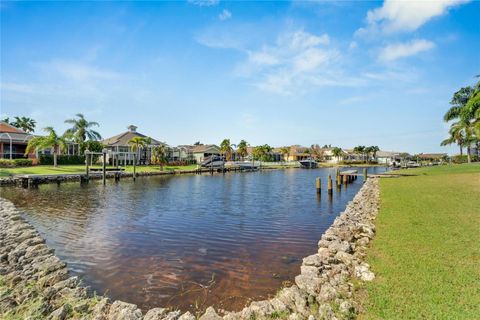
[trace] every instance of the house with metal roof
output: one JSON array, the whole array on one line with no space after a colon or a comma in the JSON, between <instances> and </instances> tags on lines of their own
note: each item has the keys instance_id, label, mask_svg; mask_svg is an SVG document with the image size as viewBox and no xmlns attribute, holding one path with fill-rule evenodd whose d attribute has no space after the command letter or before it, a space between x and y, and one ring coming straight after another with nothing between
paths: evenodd
<instances>
[{"instance_id":1,"label":"house with metal roof","mask_svg":"<svg viewBox=\"0 0 480 320\"><path fill-rule=\"evenodd\" d=\"M102 144L104 144L106 149L111 151L107 153L107 161L110 163L117 160L119 164L132 164L135 158L137 159L137 164L149 164L151 157L153 147L160 145L165 145L165 143L145 135L137 131L137 127L133 125L128 125L127 131L101 141ZM141 147L135 151L132 150L132 146L129 142L133 138L137 137L147 139L148 139L147 145Z\"/></svg>"}]
</instances>

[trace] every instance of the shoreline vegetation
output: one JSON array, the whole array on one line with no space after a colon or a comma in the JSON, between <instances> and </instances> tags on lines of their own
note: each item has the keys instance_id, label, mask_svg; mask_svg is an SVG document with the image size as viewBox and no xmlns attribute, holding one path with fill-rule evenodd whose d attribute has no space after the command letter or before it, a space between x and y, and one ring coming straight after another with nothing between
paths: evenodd
<instances>
[{"instance_id":1,"label":"shoreline vegetation","mask_svg":"<svg viewBox=\"0 0 480 320\"><path fill-rule=\"evenodd\" d=\"M85 174L85 165L60 165L56 167L48 165L38 165L34 166L9 168L0 168L0 178L13 177L19 175L53 175L76 174ZM174 171L180 173L183 171L189 171L197 169L199 166L195 164L191 165L179 166L164 166L162 171L158 165L142 165L136 166L136 173L147 172L170 172ZM349 167L353 166L358 167L385 166L381 164L347 164L319 163L319 168L340 167ZM262 163L262 169L278 169L299 168L300 164L294 163L276 164ZM133 173L133 166L126 166L124 168L126 173ZM90 168L102 169L102 166L94 166ZM115 168L111 166L107 166L107 169Z\"/></svg>"},{"instance_id":2,"label":"shoreline vegetation","mask_svg":"<svg viewBox=\"0 0 480 320\"><path fill-rule=\"evenodd\" d=\"M420 168L408 171L416 176L406 176L393 179L380 179L380 210L376 222L377 234L368 251L367 260L376 276L375 280L365 286L363 306L366 312L359 319L411 319L415 318L432 319L475 319L480 313L480 245L480 164L468 164ZM394 173L404 174L405 170Z\"/></svg>"}]
</instances>

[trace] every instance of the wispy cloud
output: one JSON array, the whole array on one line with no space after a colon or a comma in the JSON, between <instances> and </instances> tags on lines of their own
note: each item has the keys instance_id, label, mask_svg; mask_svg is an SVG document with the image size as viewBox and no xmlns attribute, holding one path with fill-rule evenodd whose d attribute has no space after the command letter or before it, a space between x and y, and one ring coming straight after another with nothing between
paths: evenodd
<instances>
[{"instance_id":1,"label":"wispy cloud","mask_svg":"<svg viewBox=\"0 0 480 320\"><path fill-rule=\"evenodd\" d=\"M380 33L385 34L390 34L400 32L409 32L414 31L433 18L447 13L450 8L470 1L468 0L445 0L423 1L409 1L385 0L381 7L368 11L367 16L367 26L357 30L356 34L362 36L375 35Z\"/></svg>"},{"instance_id":2,"label":"wispy cloud","mask_svg":"<svg viewBox=\"0 0 480 320\"><path fill-rule=\"evenodd\" d=\"M379 56L379 60L386 62L393 61L398 59L407 57L415 55L421 52L430 50L435 47L434 43L430 41L422 39L418 39L405 43L400 43L392 44L388 45L381 50Z\"/></svg>"},{"instance_id":3,"label":"wispy cloud","mask_svg":"<svg viewBox=\"0 0 480 320\"><path fill-rule=\"evenodd\" d=\"M219 14L218 18L222 21L224 21L230 19L232 17L232 13L229 10L225 9Z\"/></svg>"},{"instance_id":4,"label":"wispy cloud","mask_svg":"<svg viewBox=\"0 0 480 320\"><path fill-rule=\"evenodd\" d=\"M219 1L220 0L188 0L188 3L199 6L214 6L218 5Z\"/></svg>"},{"instance_id":5,"label":"wispy cloud","mask_svg":"<svg viewBox=\"0 0 480 320\"><path fill-rule=\"evenodd\" d=\"M41 64L40 67L45 71L56 72L64 77L69 80L78 81L103 80L109 80L118 79L123 76L119 73L103 69L92 65L77 61L67 60L53 60L46 63Z\"/></svg>"}]
</instances>

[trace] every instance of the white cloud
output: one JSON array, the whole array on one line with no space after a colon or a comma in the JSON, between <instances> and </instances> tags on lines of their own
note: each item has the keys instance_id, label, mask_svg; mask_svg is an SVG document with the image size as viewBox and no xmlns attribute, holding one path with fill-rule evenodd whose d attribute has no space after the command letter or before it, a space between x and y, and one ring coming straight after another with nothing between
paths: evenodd
<instances>
[{"instance_id":1,"label":"white cloud","mask_svg":"<svg viewBox=\"0 0 480 320\"><path fill-rule=\"evenodd\" d=\"M385 0L382 7L367 12L367 27L357 30L357 35L370 35L380 33L390 34L390 33L414 31L433 18L444 14L452 7L468 2L470 0L441 0L411 1Z\"/></svg>"},{"instance_id":2,"label":"white cloud","mask_svg":"<svg viewBox=\"0 0 480 320\"><path fill-rule=\"evenodd\" d=\"M379 60L387 62L406 57L414 55L421 52L430 50L430 49L434 48L435 44L430 41L422 39L418 39L405 43L400 43L388 45L382 49L379 55Z\"/></svg>"},{"instance_id":3,"label":"white cloud","mask_svg":"<svg viewBox=\"0 0 480 320\"><path fill-rule=\"evenodd\" d=\"M229 10L225 9L219 14L218 18L222 21L230 19L232 16L231 12Z\"/></svg>"},{"instance_id":4,"label":"white cloud","mask_svg":"<svg viewBox=\"0 0 480 320\"><path fill-rule=\"evenodd\" d=\"M214 6L218 5L219 1L220 0L188 0L188 3L199 6L203 7L204 6Z\"/></svg>"},{"instance_id":5,"label":"white cloud","mask_svg":"<svg viewBox=\"0 0 480 320\"><path fill-rule=\"evenodd\" d=\"M82 62L70 60L53 60L49 62L41 64L40 67L45 73L49 73L54 72L59 74L68 80L77 81L107 80L112 80L121 78L123 76L119 73L102 69L90 64L86 64Z\"/></svg>"},{"instance_id":6,"label":"white cloud","mask_svg":"<svg viewBox=\"0 0 480 320\"><path fill-rule=\"evenodd\" d=\"M349 46L349 50L352 50L357 48L358 46L357 42L355 41L351 41L353 42L350 42Z\"/></svg>"}]
</instances>

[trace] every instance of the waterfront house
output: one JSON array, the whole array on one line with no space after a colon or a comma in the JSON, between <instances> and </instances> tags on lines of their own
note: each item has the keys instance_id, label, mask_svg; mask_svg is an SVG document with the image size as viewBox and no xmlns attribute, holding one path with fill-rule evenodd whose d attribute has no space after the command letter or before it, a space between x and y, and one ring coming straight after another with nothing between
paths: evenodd
<instances>
[{"instance_id":1,"label":"waterfront house","mask_svg":"<svg viewBox=\"0 0 480 320\"><path fill-rule=\"evenodd\" d=\"M389 166L391 165L395 165L399 164L403 161L405 161L407 157L409 157L408 153L403 152L383 151L381 150L376 153L376 160L378 164L384 164Z\"/></svg>"},{"instance_id":2,"label":"waterfront house","mask_svg":"<svg viewBox=\"0 0 480 320\"><path fill-rule=\"evenodd\" d=\"M444 160L448 155L445 153L421 153L417 155L416 154L417 159L421 161L425 161L435 163L443 162Z\"/></svg>"},{"instance_id":3,"label":"waterfront house","mask_svg":"<svg viewBox=\"0 0 480 320\"><path fill-rule=\"evenodd\" d=\"M191 146L191 151L190 151L192 155L194 160L199 164L205 160L203 159L205 159L213 155L220 155L220 149L217 145L211 144L203 145L205 144L199 144L201 145L197 145Z\"/></svg>"},{"instance_id":4,"label":"waterfront house","mask_svg":"<svg viewBox=\"0 0 480 320\"><path fill-rule=\"evenodd\" d=\"M27 158L32 159L35 163L37 158L35 153L31 153L26 156L25 153L28 142L33 136L33 135L26 132L5 122L0 122L0 158L5 159L10 159Z\"/></svg>"},{"instance_id":5,"label":"waterfront house","mask_svg":"<svg viewBox=\"0 0 480 320\"><path fill-rule=\"evenodd\" d=\"M137 131L137 126L131 125L127 127L127 131L101 141L105 146L106 149L110 151L107 155L107 163L113 163L114 157L118 158L119 164L132 164L136 154L137 164L150 164L151 157L153 148L164 143L145 135ZM128 143L133 137L150 138L149 144L133 152L131 144Z\"/></svg>"}]
</instances>

